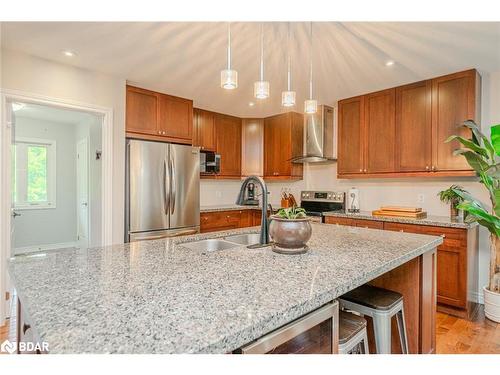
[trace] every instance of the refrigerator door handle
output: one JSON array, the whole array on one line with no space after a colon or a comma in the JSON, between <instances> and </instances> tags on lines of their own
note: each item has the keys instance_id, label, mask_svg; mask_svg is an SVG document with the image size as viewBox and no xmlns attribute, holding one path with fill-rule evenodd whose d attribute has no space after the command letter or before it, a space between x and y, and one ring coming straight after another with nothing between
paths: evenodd
<instances>
[{"instance_id":1,"label":"refrigerator door handle","mask_svg":"<svg viewBox=\"0 0 500 375\"><path fill-rule=\"evenodd\" d=\"M164 166L163 171L163 183L164 203L164 211L167 216L169 214L169 210L170 200L169 192L167 192L167 189L170 190L168 187L170 183L169 174L167 170L167 163L168 162L164 161L163 166Z\"/></svg>"},{"instance_id":2,"label":"refrigerator door handle","mask_svg":"<svg viewBox=\"0 0 500 375\"><path fill-rule=\"evenodd\" d=\"M170 200L170 214L174 214L175 210L176 198L176 177L175 166L171 154L169 159L170 163L170 173L171 179Z\"/></svg>"}]
</instances>

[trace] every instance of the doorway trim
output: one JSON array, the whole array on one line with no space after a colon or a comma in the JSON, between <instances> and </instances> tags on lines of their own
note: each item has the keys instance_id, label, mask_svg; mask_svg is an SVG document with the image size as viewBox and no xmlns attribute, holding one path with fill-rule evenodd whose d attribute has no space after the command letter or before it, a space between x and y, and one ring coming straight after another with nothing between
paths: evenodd
<instances>
[{"instance_id":1,"label":"doorway trim","mask_svg":"<svg viewBox=\"0 0 500 375\"><path fill-rule=\"evenodd\" d=\"M12 115L10 103L17 101L91 113L102 116L102 127L101 131L102 143L101 205L102 209L101 220L102 246L112 245L112 230L113 196L112 192L113 176L113 109L75 101L51 97L38 94L24 92L16 90L0 89L0 225L0 326L5 322L7 304L5 300L5 296L8 289L7 264L11 249L11 170L11 155L10 151L12 126Z\"/></svg>"}]
</instances>

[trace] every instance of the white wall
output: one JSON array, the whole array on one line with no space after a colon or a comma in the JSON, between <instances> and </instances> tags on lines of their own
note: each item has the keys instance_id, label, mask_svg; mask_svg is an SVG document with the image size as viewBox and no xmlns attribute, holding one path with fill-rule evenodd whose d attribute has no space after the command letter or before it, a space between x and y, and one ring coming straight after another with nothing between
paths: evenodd
<instances>
[{"instance_id":1,"label":"white wall","mask_svg":"<svg viewBox=\"0 0 500 375\"><path fill-rule=\"evenodd\" d=\"M1 61L2 88L38 94L61 99L76 101L83 103L106 107L113 109L114 138L113 151L114 168L113 173L113 243L123 243L124 219L124 179L125 131L125 80L96 72L83 69L46 60L19 52L2 49Z\"/></svg>"},{"instance_id":2,"label":"white wall","mask_svg":"<svg viewBox=\"0 0 500 375\"><path fill-rule=\"evenodd\" d=\"M25 209L18 211L22 214L15 219L13 248L21 248L40 245L71 243L76 242L76 176L75 167L76 163L75 150L75 127L69 124L50 122L16 116L16 137L37 138L52 140L56 140L56 207L45 209Z\"/></svg>"}]
</instances>

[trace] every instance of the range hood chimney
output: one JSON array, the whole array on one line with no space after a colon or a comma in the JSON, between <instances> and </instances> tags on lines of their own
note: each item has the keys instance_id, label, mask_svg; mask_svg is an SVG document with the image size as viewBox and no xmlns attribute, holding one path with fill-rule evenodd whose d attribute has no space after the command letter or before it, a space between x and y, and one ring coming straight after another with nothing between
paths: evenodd
<instances>
[{"instance_id":1,"label":"range hood chimney","mask_svg":"<svg viewBox=\"0 0 500 375\"><path fill-rule=\"evenodd\" d=\"M291 162L298 163L326 163L336 161L337 159L335 151L334 126L334 110L331 106L320 105L317 112L313 114L304 114L305 135L304 144L304 156L296 157Z\"/></svg>"}]
</instances>

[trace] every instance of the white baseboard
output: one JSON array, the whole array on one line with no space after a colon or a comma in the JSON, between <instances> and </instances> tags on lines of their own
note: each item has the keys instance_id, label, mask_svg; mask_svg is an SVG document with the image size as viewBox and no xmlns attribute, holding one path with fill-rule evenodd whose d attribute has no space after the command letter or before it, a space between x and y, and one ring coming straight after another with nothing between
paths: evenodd
<instances>
[{"instance_id":1,"label":"white baseboard","mask_svg":"<svg viewBox=\"0 0 500 375\"><path fill-rule=\"evenodd\" d=\"M42 251L52 250L66 248L78 247L78 243L76 242L69 242L65 243L61 243L42 245L37 245L24 247L14 248L13 250L13 254L16 255L24 254Z\"/></svg>"},{"instance_id":2,"label":"white baseboard","mask_svg":"<svg viewBox=\"0 0 500 375\"><path fill-rule=\"evenodd\" d=\"M477 292L471 291L469 291L469 296L472 301L476 303L483 304L484 304L484 295L482 289L481 290Z\"/></svg>"}]
</instances>

